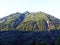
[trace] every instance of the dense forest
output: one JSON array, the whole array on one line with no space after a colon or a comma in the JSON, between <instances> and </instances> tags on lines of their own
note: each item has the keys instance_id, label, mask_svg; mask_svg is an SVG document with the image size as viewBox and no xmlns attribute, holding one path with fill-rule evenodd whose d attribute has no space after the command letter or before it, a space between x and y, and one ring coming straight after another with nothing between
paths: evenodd
<instances>
[{"instance_id":1,"label":"dense forest","mask_svg":"<svg viewBox=\"0 0 60 45\"><path fill-rule=\"evenodd\" d=\"M60 45L60 30L54 30L49 32L47 31L35 32L31 31L33 32L29 31L24 31L26 32L22 31L18 31L16 30L14 31L4 31L2 32L1 30L0 35L0 45Z\"/></svg>"}]
</instances>

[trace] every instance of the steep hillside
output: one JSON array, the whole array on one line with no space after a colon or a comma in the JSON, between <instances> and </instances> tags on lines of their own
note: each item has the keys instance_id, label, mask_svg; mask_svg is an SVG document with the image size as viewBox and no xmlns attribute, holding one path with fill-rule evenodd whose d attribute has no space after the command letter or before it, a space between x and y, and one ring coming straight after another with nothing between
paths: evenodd
<instances>
[{"instance_id":1,"label":"steep hillside","mask_svg":"<svg viewBox=\"0 0 60 45\"><path fill-rule=\"evenodd\" d=\"M4 31L11 30L18 30L22 31L20 30L25 31L36 31L47 30L45 31L54 30L59 30L60 28L60 20L56 18L55 17L50 15L43 12L26 12L22 13L16 12L18 13L11 14L8 16L1 19L0 20L0 30L2 31L6 30Z\"/></svg>"}]
</instances>

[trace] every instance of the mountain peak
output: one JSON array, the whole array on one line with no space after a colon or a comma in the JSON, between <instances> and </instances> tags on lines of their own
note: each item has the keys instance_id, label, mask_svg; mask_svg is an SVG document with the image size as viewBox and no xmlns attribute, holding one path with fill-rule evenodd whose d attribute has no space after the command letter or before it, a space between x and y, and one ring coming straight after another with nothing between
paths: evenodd
<instances>
[{"instance_id":1,"label":"mountain peak","mask_svg":"<svg viewBox=\"0 0 60 45\"><path fill-rule=\"evenodd\" d=\"M29 13L31 12L27 11L22 14L31 14Z\"/></svg>"},{"instance_id":2,"label":"mountain peak","mask_svg":"<svg viewBox=\"0 0 60 45\"><path fill-rule=\"evenodd\" d=\"M20 12L16 12L16 14L22 14Z\"/></svg>"},{"instance_id":3,"label":"mountain peak","mask_svg":"<svg viewBox=\"0 0 60 45\"><path fill-rule=\"evenodd\" d=\"M0 20L0 30L3 30L1 31L6 30L19 30L22 31L20 30L29 31L36 31L49 30L56 30L54 29L59 30L60 28L60 20L56 18L55 17L40 11L41 12L31 12L25 11L27 12L21 13L17 12L13 14L11 14L5 18L1 18L4 20Z\"/></svg>"}]
</instances>

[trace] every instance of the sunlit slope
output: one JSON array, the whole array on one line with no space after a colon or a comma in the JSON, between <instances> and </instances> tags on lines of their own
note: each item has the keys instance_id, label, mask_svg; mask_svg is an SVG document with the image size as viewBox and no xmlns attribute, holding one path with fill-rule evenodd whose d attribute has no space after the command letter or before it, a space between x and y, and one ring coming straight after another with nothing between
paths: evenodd
<instances>
[{"instance_id":1,"label":"sunlit slope","mask_svg":"<svg viewBox=\"0 0 60 45\"><path fill-rule=\"evenodd\" d=\"M60 20L48 14L41 12L32 12L30 13L31 12L18 13L19 12L12 14L9 16L5 17L1 19L0 20L0 29L1 31L6 30L18 30L22 31L20 30L25 31L36 31L47 30L45 31L50 30L59 30L60 28Z\"/></svg>"},{"instance_id":2,"label":"sunlit slope","mask_svg":"<svg viewBox=\"0 0 60 45\"><path fill-rule=\"evenodd\" d=\"M48 19L44 14L40 13L33 13L26 15L26 16L23 22L18 25L16 29L17 29L20 30L18 29L25 30L46 30L46 25L44 21L44 20L47 21Z\"/></svg>"}]
</instances>

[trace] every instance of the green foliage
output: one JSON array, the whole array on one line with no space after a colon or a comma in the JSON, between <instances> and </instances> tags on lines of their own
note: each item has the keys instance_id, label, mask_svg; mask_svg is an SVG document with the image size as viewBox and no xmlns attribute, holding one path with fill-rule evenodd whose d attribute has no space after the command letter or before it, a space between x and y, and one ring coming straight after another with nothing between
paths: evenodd
<instances>
[{"instance_id":1,"label":"green foliage","mask_svg":"<svg viewBox=\"0 0 60 45\"><path fill-rule=\"evenodd\" d=\"M56 45L60 45L60 36L58 36L56 43Z\"/></svg>"},{"instance_id":2,"label":"green foliage","mask_svg":"<svg viewBox=\"0 0 60 45\"><path fill-rule=\"evenodd\" d=\"M56 28L59 30L60 30L60 25Z\"/></svg>"},{"instance_id":3,"label":"green foliage","mask_svg":"<svg viewBox=\"0 0 60 45\"><path fill-rule=\"evenodd\" d=\"M43 20L44 18L47 22L48 18L46 16L40 13L33 13L28 15L27 15L22 23L20 23L18 27L15 29L19 29L17 30L21 29L22 28L22 24L23 26L23 28L27 29L25 30L46 30L46 26ZM33 21L34 22L38 22L33 26L32 25ZM37 28L38 28L39 29L37 29ZM21 28L20 28L20 27L21 27Z\"/></svg>"},{"instance_id":4,"label":"green foliage","mask_svg":"<svg viewBox=\"0 0 60 45\"><path fill-rule=\"evenodd\" d=\"M37 41L33 40L31 44L32 45L49 45L49 44L43 41Z\"/></svg>"},{"instance_id":5,"label":"green foliage","mask_svg":"<svg viewBox=\"0 0 60 45\"><path fill-rule=\"evenodd\" d=\"M34 13L32 12L33 13L25 14L25 17L24 20L21 23L19 22L20 24L18 24L18 26L16 28L14 28L14 25L15 23L14 23L14 20L16 20L16 18L18 18L20 20L20 18L18 18L21 15L19 13L15 13L10 15L10 16L6 17L6 19L2 19L2 20L0 20L0 30L4 31L3 30L13 30L16 29L16 30L24 30L27 31L28 29L29 31L42 31L42 30L48 30L46 29L46 24L45 24L45 21L47 22L48 21L51 22L48 28L50 30L60 29L60 24L58 26L54 23L52 21L50 21L50 18L53 18L51 20L54 20L55 18L53 16L50 16L50 18L48 18L46 13L43 13L43 12L36 12ZM46 20L44 21L44 20ZM48 15L49 16L49 15ZM35 23L35 24L34 24Z\"/></svg>"},{"instance_id":6,"label":"green foliage","mask_svg":"<svg viewBox=\"0 0 60 45\"><path fill-rule=\"evenodd\" d=\"M12 14L12 16L9 16L6 18L6 20L4 19L0 21L0 30L4 31L3 30L14 30L13 25L14 24L14 20L20 16L18 14ZM4 21L5 20L5 21ZM3 26L2 26L3 25Z\"/></svg>"}]
</instances>

